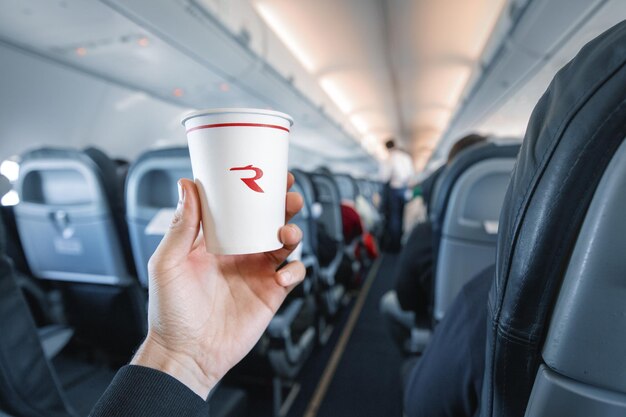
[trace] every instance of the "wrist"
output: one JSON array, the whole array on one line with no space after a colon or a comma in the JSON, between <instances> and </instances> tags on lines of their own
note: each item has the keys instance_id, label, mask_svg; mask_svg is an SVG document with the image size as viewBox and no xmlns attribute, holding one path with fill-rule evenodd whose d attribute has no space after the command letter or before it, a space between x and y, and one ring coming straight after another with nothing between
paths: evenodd
<instances>
[{"instance_id":1,"label":"wrist","mask_svg":"<svg viewBox=\"0 0 626 417\"><path fill-rule=\"evenodd\" d=\"M209 393L217 383L217 380L206 374L198 364L191 356L166 348L163 344L159 342L149 333L147 337L138 350L131 361L131 365L137 365L152 368L168 374L184 384L202 398L206 399Z\"/></svg>"}]
</instances>

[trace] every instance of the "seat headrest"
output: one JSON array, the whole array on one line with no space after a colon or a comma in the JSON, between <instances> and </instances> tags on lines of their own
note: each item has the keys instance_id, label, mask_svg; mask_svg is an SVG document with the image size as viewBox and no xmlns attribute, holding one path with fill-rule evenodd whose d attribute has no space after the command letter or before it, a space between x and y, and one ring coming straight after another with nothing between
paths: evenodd
<instances>
[{"instance_id":1,"label":"seat headrest","mask_svg":"<svg viewBox=\"0 0 626 417\"><path fill-rule=\"evenodd\" d=\"M500 145L492 143L481 143L472 146L462 151L454 159L438 176L438 182L437 187L433 196L432 207L429 207L429 215L432 223L435 228L441 226L445 212L453 187L458 179L468 168L477 163L484 160L494 158L515 158L519 152L520 144Z\"/></svg>"},{"instance_id":2,"label":"seat headrest","mask_svg":"<svg viewBox=\"0 0 626 417\"><path fill-rule=\"evenodd\" d=\"M84 158L82 152L78 150L69 148L63 148L44 147L32 150L31 150L21 155L22 163L32 160L53 159L80 159Z\"/></svg>"},{"instance_id":3,"label":"seat headrest","mask_svg":"<svg viewBox=\"0 0 626 417\"><path fill-rule=\"evenodd\" d=\"M129 178L134 174L132 173L145 162L155 159L168 158L177 158L188 159L190 162L190 156L188 147L169 147L165 148L159 148L147 151L141 154L131 165L128 171L127 178Z\"/></svg>"},{"instance_id":4,"label":"seat headrest","mask_svg":"<svg viewBox=\"0 0 626 417\"><path fill-rule=\"evenodd\" d=\"M181 146L182 147L174 147L160 148L147 151L141 154L139 158L132 164L137 165L143 161L155 158L171 157L184 158L190 158L189 149L190 148Z\"/></svg>"},{"instance_id":5,"label":"seat headrest","mask_svg":"<svg viewBox=\"0 0 626 417\"><path fill-rule=\"evenodd\" d=\"M497 253L496 282L490 295L489 305L491 321L488 332L487 364L482 405L482 416L500 415L515 416L523 415L541 357L542 344L562 278L586 212L603 172L626 134L626 23L622 22L586 45L570 63L560 70L533 111L507 193L501 214Z\"/></svg>"},{"instance_id":6,"label":"seat headrest","mask_svg":"<svg viewBox=\"0 0 626 417\"><path fill-rule=\"evenodd\" d=\"M295 181L299 183L302 189L303 194L303 198L311 205L315 203L315 193L313 185L309 176L306 172L297 169L290 170L294 176Z\"/></svg>"},{"instance_id":7,"label":"seat headrest","mask_svg":"<svg viewBox=\"0 0 626 417\"><path fill-rule=\"evenodd\" d=\"M443 172L447 166L443 165L437 169L433 172L425 179L421 182L420 186L422 190L422 194L425 205L430 209L432 205L432 201L434 189L436 183L442 172Z\"/></svg>"}]
</instances>

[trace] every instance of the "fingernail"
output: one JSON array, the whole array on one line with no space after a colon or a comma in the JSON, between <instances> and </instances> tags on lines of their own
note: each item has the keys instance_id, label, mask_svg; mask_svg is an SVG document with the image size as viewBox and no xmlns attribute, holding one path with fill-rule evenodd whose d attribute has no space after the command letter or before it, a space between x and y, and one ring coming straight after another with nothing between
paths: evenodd
<instances>
[{"instance_id":1,"label":"fingernail","mask_svg":"<svg viewBox=\"0 0 626 417\"><path fill-rule=\"evenodd\" d=\"M290 225L291 228L295 234L299 241L302 237L302 232L300 228L295 225Z\"/></svg>"},{"instance_id":2,"label":"fingernail","mask_svg":"<svg viewBox=\"0 0 626 417\"><path fill-rule=\"evenodd\" d=\"M288 270L282 270L284 271L280 271L280 275L283 286L287 286L291 284L293 278L292 273Z\"/></svg>"},{"instance_id":3,"label":"fingernail","mask_svg":"<svg viewBox=\"0 0 626 417\"><path fill-rule=\"evenodd\" d=\"M177 211L181 213L185 196L185 190L180 181L177 182L177 183L179 199L178 200L177 207Z\"/></svg>"}]
</instances>

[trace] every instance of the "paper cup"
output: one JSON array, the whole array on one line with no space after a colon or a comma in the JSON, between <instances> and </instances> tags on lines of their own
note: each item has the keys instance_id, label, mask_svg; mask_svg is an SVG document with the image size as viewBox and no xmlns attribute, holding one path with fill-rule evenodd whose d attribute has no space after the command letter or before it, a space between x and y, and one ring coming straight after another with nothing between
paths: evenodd
<instances>
[{"instance_id":1,"label":"paper cup","mask_svg":"<svg viewBox=\"0 0 626 417\"><path fill-rule=\"evenodd\" d=\"M230 109L213 109L194 112L184 116L182 123L186 130L194 178L200 195L202 215L202 224L207 250L215 254L243 254L270 251L282 247L279 237L279 230L285 223L285 206L288 160L288 137L293 121L289 115L279 112L257 109L234 108Z\"/></svg>"}]
</instances>

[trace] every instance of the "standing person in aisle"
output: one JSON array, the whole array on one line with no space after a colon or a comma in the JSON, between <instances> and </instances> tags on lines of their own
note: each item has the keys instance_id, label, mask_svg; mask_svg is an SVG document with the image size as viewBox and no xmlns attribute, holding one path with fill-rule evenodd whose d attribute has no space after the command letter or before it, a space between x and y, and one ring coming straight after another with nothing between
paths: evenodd
<instances>
[{"instance_id":1,"label":"standing person in aisle","mask_svg":"<svg viewBox=\"0 0 626 417\"><path fill-rule=\"evenodd\" d=\"M388 139L385 145L389 152L388 164L384 168L383 178L387 183L386 207L387 225L385 235L383 240L385 249L390 252L398 252L401 247L401 241L403 230L403 220L407 189L414 173L413 162L409 154L405 151L398 148L395 143L394 139Z\"/></svg>"}]
</instances>

